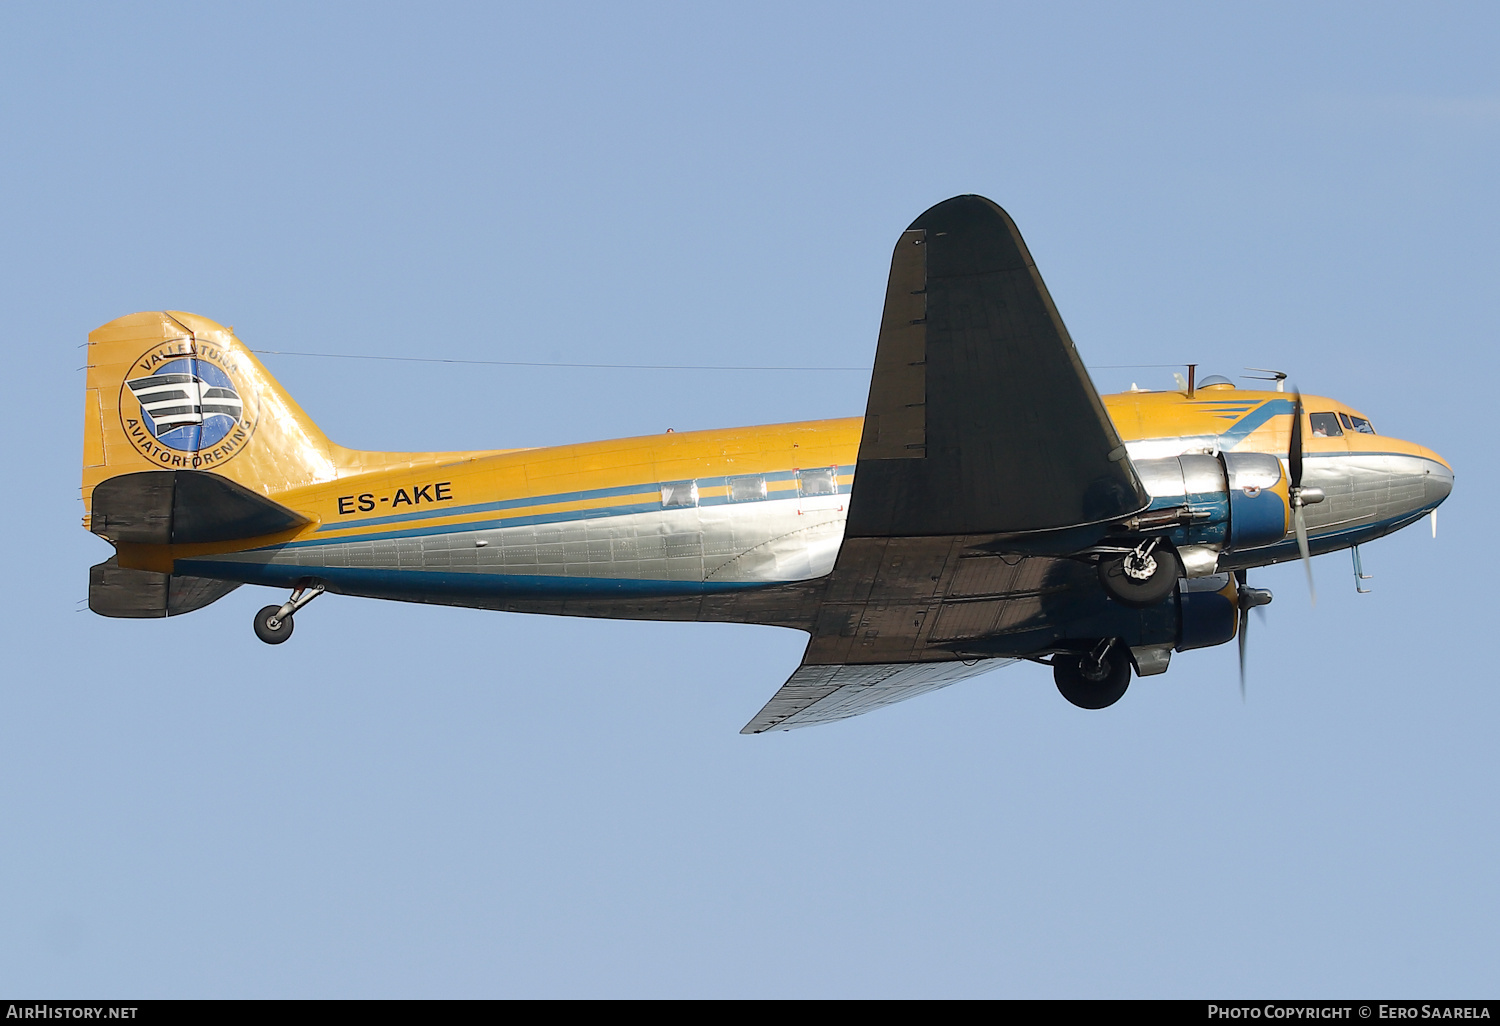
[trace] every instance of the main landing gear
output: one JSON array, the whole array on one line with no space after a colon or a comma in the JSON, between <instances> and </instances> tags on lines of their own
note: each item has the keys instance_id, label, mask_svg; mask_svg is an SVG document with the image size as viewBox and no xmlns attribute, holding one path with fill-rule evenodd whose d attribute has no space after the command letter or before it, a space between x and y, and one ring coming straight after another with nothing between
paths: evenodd
<instances>
[{"instance_id":1,"label":"main landing gear","mask_svg":"<svg viewBox=\"0 0 1500 1026\"><path fill-rule=\"evenodd\" d=\"M1130 552L1101 559L1098 565L1098 573L1102 586L1111 597L1128 606L1139 608L1153 606L1168 597L1182 573L1182 565L1175 552L1158 538L1149 538L1142 541Z\"/></svg>"},{"instance_id":2,"label":"main landing gear","mask_svg":"<svg viewBox=\"0 0 1500 1026\"><path fill-rule=\"evenodd\" d=\"M284 642L291 636L294 627L293 614L325 591L324 584L310 581L299 583L286 603L263 607L255 616L253 624L256 635L263 642L274 645Z\"/></svg>"},{"instance_id":3,"label":"main landing gear","mask_svg":"<svg viewBox=\"0 0 1500 1026\"><path fill-rule=\"evenodd\" d=\"M1066 700L1078 707L1088 709L1102 709L1114 704L1123 696L1130 683L1132 671L1128 648L1112 639L1103 639L1089 652L1081 654L1059 653L1052 658L1055 685Z\"/></svg>"}]
</instances>

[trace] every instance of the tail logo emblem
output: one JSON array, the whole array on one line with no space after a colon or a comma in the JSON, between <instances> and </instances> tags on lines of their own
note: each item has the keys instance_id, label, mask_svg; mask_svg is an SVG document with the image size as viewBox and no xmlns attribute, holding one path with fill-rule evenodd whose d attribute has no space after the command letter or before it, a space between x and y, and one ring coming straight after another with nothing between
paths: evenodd
<instances>
[{"instance_id":1,"label":"tail logo emblem","mask_svg":"<svg viewBox=\"0 0 1500 1026\"><path fill-rule=\"evenodd\" d=\"M202 341L180 340L161 345L136 360L122 385L119 408L125 432L140 453L161 466L188 469L217 465L235 456L249 440L257 422L255 396L230 354L217 346Z\"/></svg>"}]
</instances>

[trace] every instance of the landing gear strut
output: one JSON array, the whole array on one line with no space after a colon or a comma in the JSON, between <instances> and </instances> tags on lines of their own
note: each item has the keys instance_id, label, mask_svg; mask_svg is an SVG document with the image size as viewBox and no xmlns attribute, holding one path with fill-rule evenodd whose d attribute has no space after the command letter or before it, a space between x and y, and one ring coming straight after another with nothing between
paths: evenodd
<instances>
[{"instance_id":1,"label":"landing gear strut","mask_svg":"<svg viewBox=\"0 0 1500 1026\"><path fill-rule=\"evenodd\" d=\"M1128 553L1101 559L1098 565L1098 572L1101 583L1109 595L1127 606L1142 608L1157 604L1169 595L1182 573L1181 561L1169 546L1161 544L1159 537L1144 540Z\"/></svg>"},{"instance_id":2,"label":"landing gear strut","mask_svg":"<svg viewBox=\"0 0 1500 1026\"><path fill-rule=\"evenodd\" d=\"M286 603L263 607L255 616L253 626L258 639L268 644L279 644L287 640L293 632L293 614L325 591L324 585L317 582L305 582L298 585Z\"/></svg>"},{"instance_id":3,"label":"landing gear strut","mask_svg":"<svg viewBox=\"0 0 1500 1026\"><path fill-rule=\"evenodd\" d=\"M1054 680L1062 696L1077 707L1088 709L1103 709L1113 704L1121 698L1129 686L1132 671L1127 648L1113 639L1102 639L1091 652L1079 654L1060 653L1053 657Z\"/></svg>"}]
</instances>

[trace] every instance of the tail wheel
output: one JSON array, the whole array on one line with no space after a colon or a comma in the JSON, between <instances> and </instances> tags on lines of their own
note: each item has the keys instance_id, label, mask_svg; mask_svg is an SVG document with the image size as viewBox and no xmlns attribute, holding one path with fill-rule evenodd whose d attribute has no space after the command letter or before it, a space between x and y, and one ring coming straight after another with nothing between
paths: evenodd
<instances>
[{"instance_id":1,"label":"tail wheel","mask_svg":"<svg viewBox=\"0 0 1500 1026\"><path fill-rule=\"evenodd\" d=\"M1110 645L1097 659L1091 652L1080 655L1060 654L1053 659L1054 680L1059 691L1071 704L1084 709L1101 709L1112 705L1122 697L1130 684L1132 672L1128 654L1122 644Z\"/></svg>"},{"instance_id":2,"label":"tail wheel","mask_svg":"<svg viewBox=\"0 0 1500 1026\"><path fill-rule=\"evenodd\" d=\"M258 638L265 643L274 645L285 642L292 634L294 625L292 615L278 616L282 607L278 604L264 607L254 616L254 630Z\"/></svg>"},{"instance_id":3,"label":"tail wheel","mask_svg":"<svg viewBox=\"0 0 1500 1026\"><path fill-rule=\"evenodd\" d=\"M1175 552L1165 545L1154 545L1149 547L1142 546L1131 552L1101 560L1098 566L1099 581L1111 597L1130 607L1141 608L1155 605L1170 595L1182 573L1181 563Z\"/></svg>"}]
</instances>

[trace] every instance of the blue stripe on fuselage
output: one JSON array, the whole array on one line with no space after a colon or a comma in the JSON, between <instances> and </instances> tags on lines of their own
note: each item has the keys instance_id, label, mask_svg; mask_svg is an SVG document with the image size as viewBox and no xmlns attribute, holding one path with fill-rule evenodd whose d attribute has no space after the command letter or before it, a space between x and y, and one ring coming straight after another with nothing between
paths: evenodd
<instances>
[{"instance_id":1,"label":"blue stripe on fuselage","mask_svg":"<svg viewBox=\"0 0 1500 1026\"><path fill-rule=\"evenodd\" d=\"M774 586L783 582L716 582L596 578L383 568L310 567L287 564L251 563L186 558L175 562L174 573L192 576L279 587L295 587L300 580L316 579L336 593L413 598L493 598L509 596L536 598L599 597L687 597Z\"/></svg>"},{"instance_id":2,"label":"blue stripe on fuselage","mask_svg":"<svg viewBox=\"0 0 1500 1026\"><path fill-rule=\"evenodd\" d=\"M727 496L702 497L696 507L664 508L659 500L614 506L562 511L430 527L419 527L365 534L294 541L246 551L261 551L444 534L595 519L651 512L679 512L690 509L732 504ZM466 515L477 513L633 495L656 494L660 483L653 483L530 497L457 507L428 510L320 525L314 533ZM795 480L796 471L759 474L769 483ZM783 490L752 501L781 501L806 497ZM697 479L700 489L725 487L728 477ZM838 495L850 495L853 485L838 485ZM852 474L854 466L835 467L838 475Z\"/></svg>"},{"instance_id":3,"label":"blue stripe on fuselage","mask_svg":"<svg viewBox=\"0 0 1500 1026\"><path fill-rule=\"evenodd\" d=\"M1377 539L1411 524L1428 515L1437 503L1411 512L1369 523L1344 527L1318 533L1309 532L1309 548L1312 555L1325 554ZM1253 567L1300 558L1300 551L1294 538L1272 545L1225 552L1220 561L1221 570Z\"/></svg>"}]
</instances>

